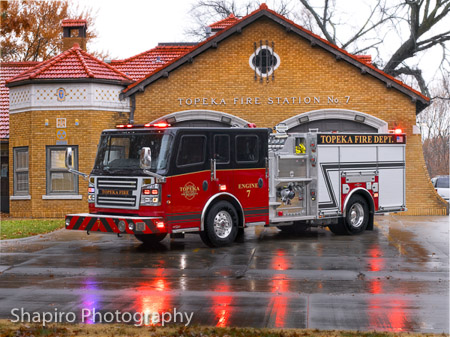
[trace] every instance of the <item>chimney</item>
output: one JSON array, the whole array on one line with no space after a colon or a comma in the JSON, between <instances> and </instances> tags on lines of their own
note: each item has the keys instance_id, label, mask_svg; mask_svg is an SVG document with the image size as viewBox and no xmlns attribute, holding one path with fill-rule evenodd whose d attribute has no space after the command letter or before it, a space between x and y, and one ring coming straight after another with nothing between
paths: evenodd
<instances>
[{"instance_id":1,"label":"chimney","mask_svg":"<svg viewBox=\"0 0 450 337\"><path fill-rule=\"evenodd\" d=\"M61 21L61 26L63 29L63 52L73 47L74 44L77 43L79 44L80 48L86 51L86 34L87 24L86 20L80 19L65 19Z\"/></svg>"}]
</instances>

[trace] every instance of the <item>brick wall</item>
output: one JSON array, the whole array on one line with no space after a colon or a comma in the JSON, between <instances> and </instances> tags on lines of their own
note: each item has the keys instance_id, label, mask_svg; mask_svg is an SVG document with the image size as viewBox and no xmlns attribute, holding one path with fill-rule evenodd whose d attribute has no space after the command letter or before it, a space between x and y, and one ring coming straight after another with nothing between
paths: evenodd
<instances>
[{"instance_id":1,"label":"brick wall","mask_svg":"<svg viewBox=\"0 0 450 337\"><path fill-rule=\"evenodd\" d=\"M145 91L136 95L136 108L135 117L136 123L144 123L176 111L199 109L215 110L232 114L254 123L261 127L272 127L281 121L301 113L313 110L336 108L361 111L386 121L390 128L400 127L407 133L406 174L407 202L408 214L414 215L427 214L445 214L446 204L435 192L429 180L423 157L420 135L412 135L412 128L415 123L415 105L409 97L394 89L388 89L384 83L366 74L361 74L359 69L342 61L337 61L334 55L318 47L312 47L309 42L302 39L292 32L288 32L268 19L261 19L243 30L241 34L237 34L220 43L216 49L211 49L196 57L193 63L187 63L180 68L170 73L168 78L161 79L147 87ZM275 81L254 81L254 71L249 65L249 57L254 51L253 43L262 40L275 41L275 51L281 59L280 65L275 72ZM227 101L225 105L204 105L202 100L199 104L185 105L185 98L216 98L218 103L222 97ZM299 97L309 97L313 100L308 104L278 104L276 97L280 97L282 103L284 98ZM240 97L252 98L252 104L240 104ZM329 95L339 99L339 103L335 104L328 101ZM259 97L261 104L255 105L254 97ZM266 104L270 96L275 104ZM320 103L314 102L313 97L319 97ZM234 105L234 98L239 98L238 103ZM348 103L345 96L350 96Z\"/></svg>"},{"instance_id":2,"label":"brick wall","mask_svg":"<svg viewBox=\"0 0 450 337\"><path fill-rule=\"evenodd\" d=\"M10 195L13 195L13 147L29 146L29 184L31 200L10 200L10 214L15 217L32 217L36 218L51 217L63 217L66 213L87 212L88 208L86 199L88 183L79 176L79 194L82 195L82 200L52 200L42 199L42 195L46 195L46 145L56 145L56 118L66 118L67 127L66 128L68 145L78 145L79 171L89 174L93 166L100 134L103 129L114 127L118 123L123 123L127 121L127 116L116 112L104 111L35 111L12 114L10 116L10 141L9 145L10 157ZM79 125L75 127L75 119L79 119ZM45 119L49 120L49 125L45 127Z\"/></svg>"}]
</instances>

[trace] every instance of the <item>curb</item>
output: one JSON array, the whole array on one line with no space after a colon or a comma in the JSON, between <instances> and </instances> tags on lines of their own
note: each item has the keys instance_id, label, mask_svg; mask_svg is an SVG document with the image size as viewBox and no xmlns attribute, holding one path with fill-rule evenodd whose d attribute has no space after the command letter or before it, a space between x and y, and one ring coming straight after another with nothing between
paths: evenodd
<instances>
[{"instance_id":1,"label":"curb","mask_svg":"<svg viewBox=\"0 0 450 337\"><path fill-rule=\"evenodd\" d=\"M62 228L58 229L48 233L39 234L32 236L20 238L10 239L6 239L0 240L0 245L7 243L5 244L11 243L25 241L33 240L41 238L44 238L60 231L64 230L66 228Z\"/></svg>"}]
</instances>

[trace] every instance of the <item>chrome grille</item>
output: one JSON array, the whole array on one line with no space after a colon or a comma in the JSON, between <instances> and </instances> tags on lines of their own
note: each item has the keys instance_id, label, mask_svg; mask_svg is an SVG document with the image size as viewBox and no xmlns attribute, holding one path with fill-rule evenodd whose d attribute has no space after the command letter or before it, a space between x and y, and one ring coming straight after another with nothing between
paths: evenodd
<instances>
[{"instance_id":1,"label":"chrome grille","mask_svg":"<svg viewBox=\"0 0 450 337\"><path fill-rule=\"evenodd\" d=\"M97 178L96 200L96 204L100 207L132 208L136 207L138 183L138 180L134 178L115 178L109 177L107 178Z\"/></svg>"}]
</instances>

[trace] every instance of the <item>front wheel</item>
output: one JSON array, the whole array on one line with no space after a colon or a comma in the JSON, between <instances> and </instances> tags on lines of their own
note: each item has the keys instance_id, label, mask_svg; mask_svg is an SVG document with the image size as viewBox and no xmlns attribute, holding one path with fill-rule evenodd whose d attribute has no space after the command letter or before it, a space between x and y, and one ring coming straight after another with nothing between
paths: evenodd
<instances>
[{"instance_id":1,"label":"front wheel","mask_svg":"<svg viewBox=\"0 0 450 337\"><path fill-rule=\"evenodd\" d=\"M135 237L145 245L153 245L160 242L161 241L167 236L167 233L159 233L157 234L135 234Z\"/></svg>"},{"instance_id":2,"label":"front wheel","mask_svg":"<svg viewBox=\"0 0 450 337\"><path fill-rule=\"evenodd\" d=\"M358 195L353 195L350 199L346 208L346 214L345 218L339 219L338 223L329 226L331 231L336 234L343 234L352 235L362 233L367 227L369 220L369 208L366 201L362 196Z\"/></svg>"},{"instance_id":3,"label":"front wheel","mask_svg":"<svg viewBox=\"0 0 450 337\"><path fill-rule=\"evenodd\" d=\"M212 206L207 215L203 231L200 234L202 241L207 245L211 247L220 247L228 245L235 241L238 231L238 218L237 213L233 205L226 201L220 201Z\"/></svg>"}]
</instances>

